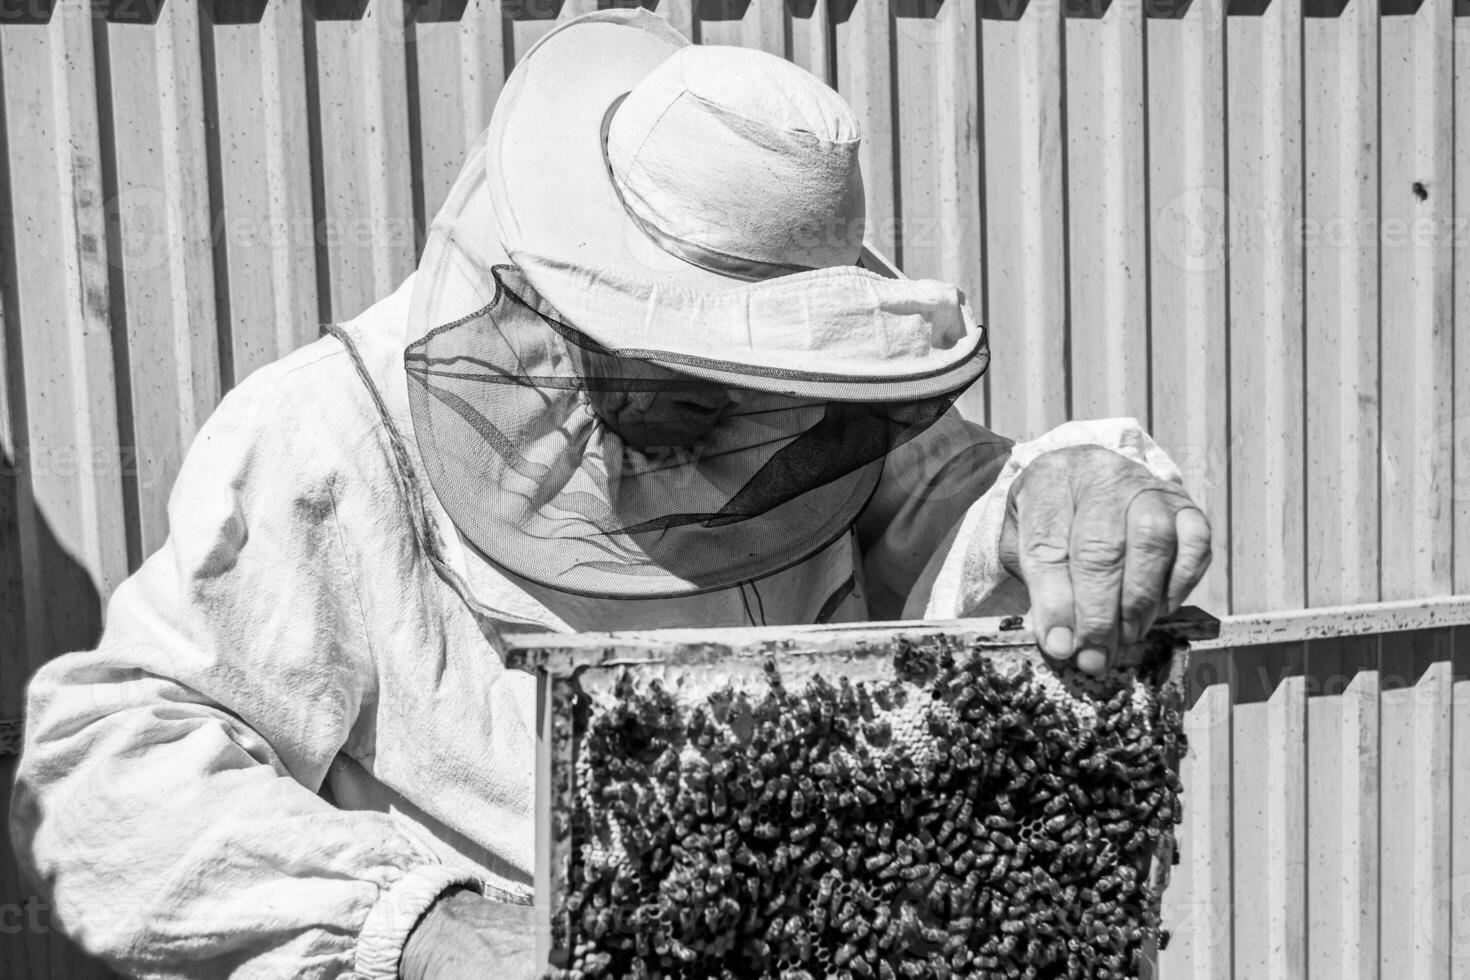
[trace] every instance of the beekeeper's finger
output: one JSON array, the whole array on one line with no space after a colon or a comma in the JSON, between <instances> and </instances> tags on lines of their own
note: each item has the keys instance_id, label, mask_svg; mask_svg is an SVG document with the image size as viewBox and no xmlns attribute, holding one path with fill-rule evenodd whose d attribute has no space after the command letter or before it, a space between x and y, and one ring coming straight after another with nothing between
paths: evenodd
<instances>
[{"instance_id":1,"label":"beekeeper's finger","mask_svg":"<svg viewBox=\"0 0 1470 980\"><path fill-rule=\"evenodd\" d=\"M1065 660L1074 654L1074 598L1068 566L1070 530L1074 515L1070 489L1064 481L1030 483L1017 502L1016 534L1021 575L1030 596L1032 622L1038 644L1049 657Z\"/></svg>"},{"instance_id":2,"label":"beekeeper's finger","mask_svg":"<svg viewBox=\"0 0 1470 980\"><path fill-rule=\"evenodd\" d=\"M1120 602L1124 571L1127 510L1111 492L1094 492L1080 497L1070 534L1069 553L1070 578L1075 602L1076 662L1078 668L1089 673L1100 673L1106 669L1117 646Z\"/></svg>"},{"instance_id":3,"label":"beekeeper's finger","mask_svg":"<svg viewBox=\"0 0 1470 980\"><path fill-rule=\"evenodd\" d=\"M1208 520L1202 511L1194 507L1187 507L1178 511L1175 517L1176 537L1177 541L1176 554L1168 585L1166 611L1172 612L1178 609L1209 568L1212 559L1211 528Z\"/></svg>"},{"instance_id":4,"label":"beekeeper's finger","mask_svg":"<svg viewBox=\"0 0 1470 980\"><path fill-rule=\"evenodd\" d=\"M1122 644L1134 644L1145 634L1166 602L1169 578L1176 552L1176 505L1161 492L1146 491L1136 496L1127 510L1127 535L1120 609L1121 621L1119 640Z\"/></svg>"}]
</instances>

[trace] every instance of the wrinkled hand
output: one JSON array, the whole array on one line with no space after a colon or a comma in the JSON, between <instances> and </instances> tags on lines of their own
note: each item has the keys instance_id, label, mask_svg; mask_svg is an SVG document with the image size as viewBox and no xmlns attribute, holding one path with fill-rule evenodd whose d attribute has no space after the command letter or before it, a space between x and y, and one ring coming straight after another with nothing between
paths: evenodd
<instances>
[{"instance_id":1,"label":"wrinkled hand","mask_svg":"<svg viewBox=\"0 0 1470 980\"><path fill-rule=\"evenodd\" d=\"M538 976L533 952L534 920L532 907L491 901L469 890L458 890L441 897L412 931L404 948L399 971L402 980L483 980L488 977L524 980Z\"/></svg>"},{"instance_id":2,"label":"wrinkled hand","mask_svg":"<svg viewBox=\"0 0 1470 980\"><path fill-rule=\"evenodd\" d=\"M1156 478L1147 467L1100 446L1078 446L1042 454L1023 470L1011 488L1001 543L1001 563L1028 586L1036 640L1046 654L1059 660L1075 657L1078 668L1095 675L1107 670L1120 643L1133 644L1145 634L1157 616L1175 611L1204 574L1211 560L1210 525L1182 487Z\"/></svg>"}]
</instances>

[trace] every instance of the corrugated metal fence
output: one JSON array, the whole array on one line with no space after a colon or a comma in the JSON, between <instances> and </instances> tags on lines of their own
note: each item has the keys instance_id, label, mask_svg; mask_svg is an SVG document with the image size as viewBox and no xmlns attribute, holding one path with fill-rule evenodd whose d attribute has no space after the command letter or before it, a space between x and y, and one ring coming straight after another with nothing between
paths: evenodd
<instances>
[{"instance_id":1,"label":"corrugated metal fence","mask_svg":"<svg viewBox=\"0 0 1470 980\"><path fill-rule=\"evenodd\" d=\"M1217 564L1196 601L1219 614L1470 593L1470 379L1470 276L1470 170L1454 163L1470 149L1470 0L1045 0L645 0L695 41L755 45L789 57L836 85L863 116L871 237L911 273L962 283L993 329L994 369L965 407L1006 434L1033 435L1066 418L1129 413L1145 420L1178 461L1218 528ZM165 494L192 435L228 386L316 334L318 322L353 315L411 271L422 235L517 57L559 19L632 0L8 0L0 5L0 311L0 718L17 718L28 672L55 652L91 643L109 591L163 539ZM1314 976L1370 975L1327 953L1344 927L1378 943L1387 976L1400 966L1403 902L1450 854L1470 815L1449 821L1451 752L1466 739L1453 632L1373 641L1372 657L1426 666L1402 689L1360 671L1349 693L1303 698L1355 644L1242 653L1197 706L1200 785L1192 809L1211 860L1195 865L1189 901L1228 919L1204 932L1181 926L1175 960L1203 976L1264 975L1298 976L1310 949ZM44 930L45 911L27 905L0 856L0 976L62 978L89 975L60 945L7 940ZM1417 976L1445 975L1458 933L1444 917L1424 947ZM1382 863L1368 862L1383 800L1386 834L1423 797L1423 837L1383 837ZM1381 886L1383 899L1356 918L1339 913ZM1271 918L1306 887L1313 896L1294 917Z\"/></svg>"},{"instance_id":2,"label":"corrugated metal fence","mask_svg":"<svg viewBox=\"0 0 1470 980\"><path fill-rule=\"evenodd\" d=\"M1192 653L1190 677L1196 701L1187 717L1189 751L1183 763L1186 820L1180 829L1180 861L1165 899L1165 925L1173 934L1159 961L1161 980L1265 978L1450 980L1470 976L1470 625L1470 598L1461 598L1237 617L1226 622L1220 641Z\"/></svg>"}]
</instances>

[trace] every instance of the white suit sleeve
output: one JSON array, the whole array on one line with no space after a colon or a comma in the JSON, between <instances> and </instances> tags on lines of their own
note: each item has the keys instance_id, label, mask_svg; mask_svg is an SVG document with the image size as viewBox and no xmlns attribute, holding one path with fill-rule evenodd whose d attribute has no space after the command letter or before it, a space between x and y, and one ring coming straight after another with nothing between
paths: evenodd
<instances>
[{"instance_id":1,"label":"white suit sleeve","mask_svg":"<svg viewBox=\"0 0 1470 980\"><path fill-rule=\"evenodd\" d=\"M402 942L420 915L450 884L475 882L447 868L385 814L339 811L316 794L338 750L373 738L356 727L361 709L377 695L372 647L335 518L334 484L318 425L284 410L269 368L232 392L196 438L170 497L168 541L112 597L100 648L57 658L38 673L30 688L26 740L12 808L12 830L21 862L47 892L62 928L88 950L129 974L146 977L396 977Z\"/></svg>"}]
</instances>

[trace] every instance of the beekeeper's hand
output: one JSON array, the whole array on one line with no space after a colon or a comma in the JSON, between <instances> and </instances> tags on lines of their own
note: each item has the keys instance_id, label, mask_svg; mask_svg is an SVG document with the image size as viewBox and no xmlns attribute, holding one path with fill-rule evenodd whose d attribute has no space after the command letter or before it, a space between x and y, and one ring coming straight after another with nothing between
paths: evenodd
<instances>
[{"instance_id":1,"label":"beekeeper's hand","mask_svg":"<svg viewBox=\"0 0 1470 980\"><path fill-rule=\"evenodd\" d=\"M434 904L410 934L403 951L399 972L402 980L483 980L487 977L526 980L539 976L533 953L534 915L532 907L491 901L467 889L447 893Z\"/></svg>"},{"instance_id":2,"label":"beekeeper's hand","mask_svg":"<svg viewBox=\"0 0 1470 980\"><path fill-rule=\"evenodd\" d=\"M1038 644L1047 655L1061 660L1075 656L1078 668L1096 674L1108 668L1120 643L1129 645L1142 637L1157 616L1177 610L1205 572L1211 560L1211 531L1206 517L1179 485L1161 480L1141 464L1100 446L1079 446L1043 453L1022 470L1011 487L1001 541L1001 563L1027 585Z\"/></svg>"}]
</instances>

